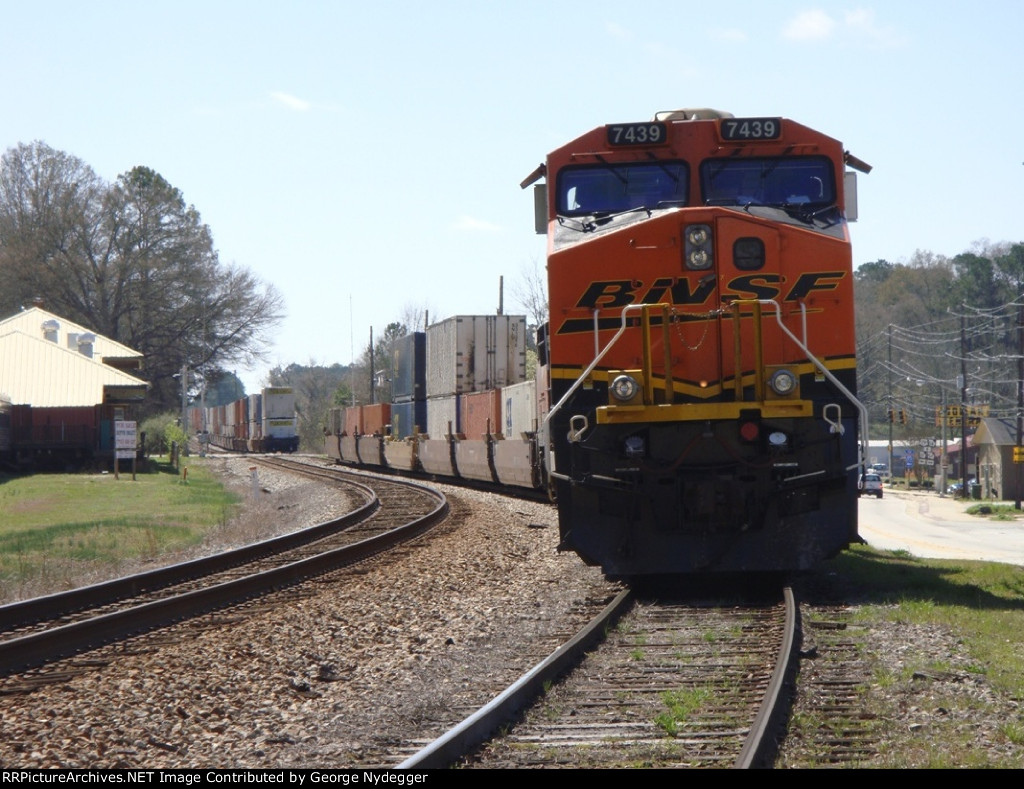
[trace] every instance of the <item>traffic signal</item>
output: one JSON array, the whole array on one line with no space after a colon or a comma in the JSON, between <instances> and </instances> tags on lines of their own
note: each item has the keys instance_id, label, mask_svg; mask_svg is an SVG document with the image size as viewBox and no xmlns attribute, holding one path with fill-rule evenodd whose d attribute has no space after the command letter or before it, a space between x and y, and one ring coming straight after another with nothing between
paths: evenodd
<instances>
[{"instance_id":1,"label":"traffic signal","mask_svg":"<svg viewBox=\"0 0 1024 789\"><path fill-rule=\"evenodd\" d=\"M905 425L907 422L907 417L906 412L904 409L900 409L900 422Z\"/></svg>"},{"instance_id":2,"label":"traffic signal","mask_svg":"<svg viewBox=\"0 0 1024 789\"><path fill-rule=\"evenodd\" d=\"M890 423L894 422L894 413L893 409L889 409L888 412L888 418Z\"/></svg>"}]
</instances>

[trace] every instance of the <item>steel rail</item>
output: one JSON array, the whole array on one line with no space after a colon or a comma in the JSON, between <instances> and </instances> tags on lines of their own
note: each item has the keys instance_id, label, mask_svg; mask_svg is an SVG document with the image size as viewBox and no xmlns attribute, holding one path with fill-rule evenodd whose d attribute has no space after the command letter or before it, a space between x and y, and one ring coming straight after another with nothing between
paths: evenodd
<instances>
[{"instance_id":1,"label":"steel rail","mask_svg":"<svg viewBox=\"0 0 1024 789\"><path fill-rule=\"evenodd\" d=\"M438 502L437 507L428 514L386 533L275 568L179 595L158 600L17 638L0 643L0 676L5 676L95 648L112 641L146 632L264 594L269 590L287 587L309 578L367 558L420 535L445 518L449 509L447 499L439 492L417 485L410 485L430 492Z\"/></svg>"},{"instance_id":2,"label":"steel rail","mask_svg":"<svg viewBox=\"0 0 1024 789\"><path fill-rule=\"evenodd\" d=\"M757 715L734 766L739 769L749 769L771 766L764 763L769 755L769 748L774 745L773 736L780 724L783 711L782 693L788 681L792 679L797 665L796 635L798 627L798 610L792 588L787 586L783 591L785 603L785 618L784 633L772 677Z\"/></svg>"},{"instance_id":3,"label":"steel rail","mask_svg":"<svg viewBox=\"0 0 1024 789\"><path fill-rule=\"evenodd\" d=\"M381 506L372 489L359 483L351 482L368 500L366 504L343 516L305 529L213 555L75 589L0 606L0 630L7 630L43 619L54 619L77 611L108 604L190 580L225 571L252 561L297 548L341 531L373 514Z\"/></svg>"},{"instance_id":4,"label":"steel rail","mask_svg":"<svg viewBox=\"0 0 1024 789\"><path fill-rule=\"evenodd\" d=\"M618 594L603 610L569 641L532 669L480 710L400 764L396 769L434 769L445 768L484 742L516 712L542 693L545 683L552 681L574 664L602 638L607 626L624 613L633 600L630 589L626 589Z\"/></svg>"}]
</instances>

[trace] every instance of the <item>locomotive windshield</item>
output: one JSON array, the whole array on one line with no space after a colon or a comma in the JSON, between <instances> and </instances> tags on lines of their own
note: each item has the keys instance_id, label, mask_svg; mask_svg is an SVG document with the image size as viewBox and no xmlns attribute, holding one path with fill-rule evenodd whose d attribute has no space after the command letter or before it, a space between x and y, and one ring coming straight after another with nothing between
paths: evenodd
<instances>
[{"instance_id":1,"label":"locomotive windshield","mask_svg":"<svg viewBox=\"0 0 1024 789\"><path fill-rule=\"evenodd\" d=\"M707 159L700 166L702 199L706 205L753 205L821 207L835 204L837 197L832 163L827 157L809 156L808 157Z\"/></svg>"},{"instance_id":2,"label":"locomotive windshield","mask_svg":"<svg viewBox=\"0 0 1024 789\"><path fill-rule=\"evenodd\" d=\"M649 209L687 205L689 169L686 163L679 161L659 162L634 162L622 164L602 164L563 168L558 174L557 213L563 216L575 216L613 214L640 208Z\"/></svg>"}]
</instances>

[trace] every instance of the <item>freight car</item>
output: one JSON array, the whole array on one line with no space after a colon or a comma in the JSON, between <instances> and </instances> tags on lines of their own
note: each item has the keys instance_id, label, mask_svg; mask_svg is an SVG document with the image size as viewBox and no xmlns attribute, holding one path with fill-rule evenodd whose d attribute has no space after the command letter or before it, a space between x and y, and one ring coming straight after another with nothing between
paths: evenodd
<instances>
[{"instance_id":1,"label":"freight car","mask_svg":"<svg viewBox=\"0 0 1024 789\"><path fill-rule=\"evenodd\" d=\"M288 387L267 387L259 393L240 398L230 403L213 406L195 405L188 409L190 434L228 451L250 453L296 452L299 444L294 391Z\"/></svg>"},{"instance_id":2,"label":"freight car","mask_svg":"<svg viewBox=\"0 0 1024 789\"><path fill-rule=\"evenodd\" d=\"M546 384L526 377L526 324L524 316L475 315L450 318L399 339L394 350L391 403L331 408L328 417L325 452L337 462L382 470L541 491L546 486L537 436L547 397Z\"/></svg>"},{"instance_id":3,"label":"freight car","mask_svg":"<svg viewBox=\"0 0 1024 789\"><path fill-rule=\"evenodd\" d=\"M808 569L857 540L857 480L866 458L867 411L857 398L850 221L856 219L856 172L871 170L830 137L785 117L737 118L714 109L661 112L651 121L602 125L554 151L520 186L534 185L537 232L547 234L549 322L538 335L540 365L527 422L512 428L502 389L486 386L447 403L426 401L427 415L417 415L415 400L391 404L393 424L367 426L355 408L333 411L326 441L327 453L344 463L498 482L513 487L549 490L558 507L560 546L620 579L792 572ZM498 406L483 404L485 429L469 431L470 396L484 398L491 388ZM433 364L457 364L427 355L428 378ZM425 422L410 435L396 427Z\"/></svg>"}]
</instances>

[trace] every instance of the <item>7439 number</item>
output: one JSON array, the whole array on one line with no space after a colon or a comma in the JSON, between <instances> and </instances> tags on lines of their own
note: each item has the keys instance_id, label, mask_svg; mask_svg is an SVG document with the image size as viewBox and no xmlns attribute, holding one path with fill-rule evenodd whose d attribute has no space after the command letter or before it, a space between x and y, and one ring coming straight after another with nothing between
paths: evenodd
<instances>
[{"instance_id":1,"label":"7439 number","mask_svg":"<svg viewBox=\"0 0 1024 789\"><path fill-rule=\"evenodd\" d=\"M667 134L665 124L658 122L652 123L638 123L611 125L607 127L608 145L647 145L665 142Z\"/></svg>"},{"instance_id":2,"label":"7439 number","mask_svg":"<svg viewBox=\"0 0 1024 789\"><path fill-rule=\"evenodd\" d=\"M747 118L745 119L722 119L720 128L723 139L730 140L767 140L778 139L781 135L781 118Z\"/></svg>"}]
</instances>

